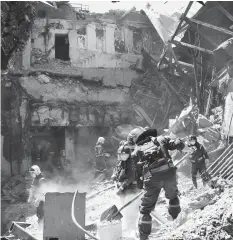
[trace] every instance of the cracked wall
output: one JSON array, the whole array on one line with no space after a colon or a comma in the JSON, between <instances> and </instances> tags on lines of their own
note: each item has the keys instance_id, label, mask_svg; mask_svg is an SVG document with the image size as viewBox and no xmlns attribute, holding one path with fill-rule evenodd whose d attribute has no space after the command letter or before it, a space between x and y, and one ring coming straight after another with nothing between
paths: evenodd
<instances>
[{"instance_id":1,"label":"cracked wall","mask_svg":"<svg viewBox=\"0 0 233 240\"><path fill-rule=\"evenodd\" d=\"M50 19L36 19L32 31L31 50L32 48L31 64L40 63L42 59L55 59L55 38L56 34L68 34L70 46L70 61L73 66L78 67L96 68L100 67L107 68L119 67L117 63L121 59L124 63L125 55L130 55L134 57L134 64L140 56L140 50L142 46L145 49L156 58L162 53L163 44L156 31L150 27L145 27L110 24L106 22L86 22L82 23L61 19ZM115 66L108 62L109 56L107 55L112 55L111 58L115 60ZM121 67L128 68L123 63ZM28 56L29 50L24 54ZM134 35L136 31L138 34Z\"/></svg>"}]
</instances>

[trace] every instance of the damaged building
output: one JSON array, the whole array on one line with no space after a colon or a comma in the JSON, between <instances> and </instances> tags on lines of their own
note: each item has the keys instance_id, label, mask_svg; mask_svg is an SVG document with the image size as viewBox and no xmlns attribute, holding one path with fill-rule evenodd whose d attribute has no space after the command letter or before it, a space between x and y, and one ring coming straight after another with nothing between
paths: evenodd
<instances>
[{"instance_id":1,"label":"damaged building","mask_svg":"<svg viewBox=\"0 0 233 240\"><path fill-rule=\"evenodd\" d=\"M150 239L232 239L233 235L232 183L233 175L233 61L233 4L229 2L184 2L175 9L171 7L172 2L148 2L140 12L134 7L128 11L112 10L105 14L91 13L88 6L79 8L66 1L58 2L6 2L2 4L2 61L2 104L1 138L2 142L1 183L2 220L1 227L6 239L28 238L33 239L84 239L86 235L94 239L105 239L107 231L110 239L120 238L135 239L134 228L121 226L121 221L101 222L102 216L113 208L122 209L123 218L131 211L125 208L132 200L124 205L115 183L109 178L119 157L117 148L133 129L143 132L146 128L156 128L157 134L182 139L188 146L190 134L197 136L198 142L206 149L209 159L204 159L209 177L206 185L201 183L201 179L197 179L198 189L193 186L190 168L191 162L186 151L169 151L172 161L177 168L178 185L181 211L174 221L169 214L163 190L159 196L155 208L151 214L153 226ZM28 169L34 164L38 165L46 179L43 195L45 205L44 226L39 226L37 205L28 201L28 194L31 184ZM108 157L108 170L98 176L94 176L95 160L95 144L99 136L105 137L104 149ZM21 50L12 45L11 33L20 42L26 41ZM23 29L15 23L29 22Z\"/></svg>"},{"instance_id":2,"label":"damaged building","mask_svg":"<svg viewBox=\"0 0 233 240\"><path fill-rule=\"evenodd\" d=\"M93 148L99 135L109 139L107 148L114 153L116 142L110 136L117 126L124 124L151 126L156 122L153 118L154 114L153 106L140 106L140 101L145 98L142 91L135 90L133 83L141 85L140 77L147 67L143 62L142 47L157 60L162 51L163 43L147 17L143 14L135 11L125 16L117 16L111 13L101 14L85 14L85 19L78 19L76 10L67 2L59 2L56 9L42 3L38 2L36 9L36 15L29 39L22 54L18 56L13 68L9 70L10 76L5 77L2 103L4 107L2 109L7 116L13 112L17 112L10 123L6 123L7 128L2 132L3 162L3 171L8 175L26 171L31 164L38 164L45 169L65 169L69 172L82 158L86 165L93 161ZM19 96L15 99L9 100L12 88L16 88ZM151 93L151 101L164 101L164 97L159 89L161 98L156 99L155 93ZM10 130L13 125L18 131ZM15 81L16 85L11 86L11 81ZM12 102L8 108L6 102ZM145 114L145 107L150 110Z\"/></svg>"},{"instance_id":3,"label":"damaged building","mask_svg":"<svg viewBox=\"0 0 233 240\"><path fill-rule=\"evenodd\" d=\"M23 53L17 57L13 68L9 70L9 75L5 77L2 90L3 122L6 126L2 132L3 171L8 175L26 171L31 164L37 163L46 169L54 169L57 174L62 168L69 172L74 169L76 165L91 165L94 159L93 148L99 135L108 139L106 148L114 155L119 139L116 128L125 124L155 127L162 134L163 129L169 127L169 119L174 119L184 107L188 106L190 99L196 99L201 115L210 110L208 99L214 94L211 108L217 107L222 99L215 100L217 95L216 87L208 94L207 90L212 79L213 68L215 64L212 52L220 43L229 38L228 34L204 27L198 27L198 33L195 23L189 25L180 41L175 43L174 52L180 65L175 67L174 61L170 65L160 61L160 57L164 49L164 44L162 39L146 11L138 12L134 10L124 14L118 14L111 12L100 14L86 12L84 18L79 17L75 8L67 2L57 2L57 9L42 3L38 2L36 6L36 17L28 40ZM205 7L199 10L196 15L197 22L204 19L207 11L216 15L214 22L209 18L209 23L223 26L232 27L228 17L214 5L208 2ZM190 134L195 130L189 124L186 128ZM198 40L198 49L190 48L191 44L195 45ZM17 97L10 94L17 88ZM11 115L12 121L8 122L4 120ZM193 65L197 66L197 72L193 71ZM4 104L11 101L11 106ZM14 126L17 131L10 130ZM169 63L169 57L164 59ZM199 84L195 80L195 74L198 80ZM166 70L161 70L164 65Z\"/></svg>"}]
</instances>

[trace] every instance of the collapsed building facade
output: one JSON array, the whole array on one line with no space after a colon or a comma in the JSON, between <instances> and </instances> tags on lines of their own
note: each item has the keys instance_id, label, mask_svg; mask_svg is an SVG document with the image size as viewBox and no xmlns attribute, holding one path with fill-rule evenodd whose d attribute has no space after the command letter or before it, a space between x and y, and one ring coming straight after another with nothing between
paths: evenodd
<instances>
[{"instance_id":1,"label":"collapsed building facade","mask_svg":"<svg viewBox=\"0 0 233 240\"><path fill-rule=\"evenodd\" d=\"M221 173L222 177L229 179L233 177L231 165L232 161L232 144L228 147L222 156L214 154L212 160L210 151L218 149L222 138L224 142L223 151L226 147L226 139L230 144L233 135L232 122L232 57L232 7L230 2L224 2L216 5L208 1L193 18L179 18L187 21L188 25L184 26L186 32L173 48L176 58L169 55L163 63L160 58L163 48L162 40L154 27L149 15L144 12L132 12L119 16L108 14L87 14L81 19L70 5L65 2L58 4L58 9L53 9L42 4L37 3L36 18L23 54L18 54L14 63L10 62L7 73L2 75L2 173L7 176L26 172L31 164L37 164L47 171L57 170L60 175L64 172L78 175L83 165L93 164L94 155L92 150L98 136L105 136L108 140L106 146L113 157L120 138L115 131L126 124L156 127L161 134L163 129L169 127L171 120L175 123L167 131L182 137L194 132L208 143L206 148L213 163L212 172L215 176ZM153 238L161 237L166 238L175 237L184 238L213 239L213 234L217 239L221 231L224 235L224 239L232 239L232 206L229 202L232 198L231 182L226 181L221 183L218 189L209 194L209 190L201 196L197 196L200 190L191 189L190 175L180 179L180 188L186 197L181 197L183 211L172 229L172 222L162 226ZM33 219L26 219L28 207L24 176L14 176L8 182L2 181L4 200L13 203L23 202L23 207L16 204L1 208L6 211L3 218L6 226L12 221L29 221L34 229ZM107 193L103 198L88 202L87 213L90 222L99 219L99 201L105 208L115 196L113 189L111 194ZM191 119L189 114L192 108L188 108L181 113L179 118L173 119L188 104L190 100L196 106L197 114ZM159 209L164 207L163 213L168 212L162 200ZM56 229L63 230L55 220ZM96 184L102 189L106 183ZM216 229L216 218L221 227ZM54 204L55 199L51 204L56 208L60 204ZM84 206L80 215L84 218ZM220 168L215 167L216 161ZM182 166L179 171L184 173ZM213 217L213 210L217 215ZM202 233L203 228L207 233Z\"/></svg>"},{"instance_id":2,"label":"collapsed building facade","mask_svg":"<svg viewBox=\"0 0 233 240\"><path fill-rule=\"evenodd\" d=\"M190 97L197 100L200 113L204 114L210 110L210 103L208 99L213 98L211 108L217 107L221 102L216 102L216 83L208 95L207 90L213 77L214 63L212 51L221 43L229 38L229 34L202 26L197 28L194 22L189 26L180 42L174 48L180 67L170 67L159 73L156 66L164 49L164 43L145 12L131 12L118 16L112 13L100 14L86 14L84 19L79 18L74 8L68 2L60 2L56 10L42 3L37 3L36 16L30 36L23 53L18 55L8 75L3 77L2 94L2 116L4 127L2 133L2 171L8 175L26 171L31 164L36 163L47 169L51 168L64 169L69 172L82 162L87 165L93 163L93 148L99 135L107 138L107 147L110 153L114 153L118 141L113 136L117 127L123 124L137 125L155 127L162 133L162 129L168 127L170 118L174 118L189 102ZM231 27L231 22L227 16L213 4L208 2L196 15L195 19L203 20L207 12L214 12L217 17L213 19L209 19L209 23L222 27ZM196 45L198 40L198 49L192 48L186 44ZM195 129L188 129L190 134ZM13 120L7 122L8 117ZM225 128L229 129L229 122Z\"/></svg>"},{"instance_id":3,"label":"collapsed building facade","mask_svg":"<svg viewBox=\"0 0 233 240\"><path fill-rule=\"evenodd\" d=\"M68 172L80 158L93 161L93 148L98 136L103 136L109 139L109 149L114 148L114 140L109 137L117 126L123 124L149 124L133 110L133 103L131 95L131 88L134 79L138 79L141 75L132 67L142 60L141 51L142 47L151 54L158 59L162 49L162 42L147 17L137 12L129 14L126 18L120 19L110 14L99 15L95 14L87 14L85 19L78 19L75 9L66 2L60 2L57 10L42 3L37 3L36 16L30 36L23 53L17 55L16 60L3 80L2 91L2 113L4 125L2 133L3 165L2 171L8 175L23 172L33 163L43 164L52 166L51 162L57 162L57 168L67 168ZM13 92L17 92L17 94L13 96ZM9 123L8 119L12 119Z\"/></svg>"}]
</instances>

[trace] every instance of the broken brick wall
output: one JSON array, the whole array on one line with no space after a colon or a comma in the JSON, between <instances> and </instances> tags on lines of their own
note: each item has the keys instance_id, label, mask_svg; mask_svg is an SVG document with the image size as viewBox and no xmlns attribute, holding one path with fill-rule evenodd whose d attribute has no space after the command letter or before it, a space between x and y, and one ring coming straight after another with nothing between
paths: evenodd
<instances>
[{"instance_id":1,"label":"broken brick wall","mask_svg":"<svg viewBox=\"0 0 233 240\"><path fill-rule=\"evenodd\" d=\"M71 21L67 19L39 18L36 19L33 27L31 43L32 54L31 61L32 64L50 59L55 59L55 41L56 35L68 35L69 41L69 49L70 61L73 66L80 67L114 67L108 63L109 55L113 55L110 57L115 60L115 67L119 67L117 62L119 58L122 62L129 55L134 55L134 64L140 56L140 49L143 47L157 59L162 52L163 44L156 31L150 26L142 26L138 25L136 19L134 19L136 26L130 26L133 25L109 23L105 20L88 22L88 15L86 21ZM124 65L120 67L128 68L130 65ZM138 34L134 35L136 31Z\"/></svg>"},{"instance_id":2,"label":"broken brick wall","mask_svg":"<svg viewBox=\"0 0 233 240\"><path fill-rule=\"evenodd\" d=\"M30 124L30 112L28 104L28 98L24 95L20 86L15 77L11 77L9 75L3 76L2 87L2 112L1 110L2 118L2 129L1 133L2 137L2 154L3 158L1 171L3 175L9 176L21 173L27 170L29 166L28 164L30 161L30 147L28 148L30 140L29 126Z\"/></svg>"}]
</instances>

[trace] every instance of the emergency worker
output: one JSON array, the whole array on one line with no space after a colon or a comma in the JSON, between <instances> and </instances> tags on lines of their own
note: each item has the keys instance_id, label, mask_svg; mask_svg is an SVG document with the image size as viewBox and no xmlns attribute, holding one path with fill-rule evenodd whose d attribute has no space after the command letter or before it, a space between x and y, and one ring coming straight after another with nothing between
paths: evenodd
<instances>
[{"instance_id":1,"label":"emergency worker","mask_svg":"<svg viewBox=\"0 0 233 240\"><path fill-rule=\"evenodd\" d=\"M44 217L44 194L42 186L46 183L44 182L46 182L44 177L39 167L40 166L34 165L29 169L29 172L33 180L32 183L31 187L29 191L29 196L28 203L33 203L36 208L37 215L39 223Z\"/></svg>"},{"instance_id":2,"label":"emergency worker","mask_svg":"<svg viewBox=\"0 0 233 240\"><path fill-rule=\"evenodd\" d=\"M197 187L197 173L199 172L201 176L204 187L209 180L210 180L210 176L209 175L206 171L206 160L209 160L208 154L207 153L203 145L202 145L197 141L197 137L193 135L192 134L189 138L189 144L190 152L189 159L191 162L191 170L193 186L194 185L196 189Z\"/></svg>"},{"instance_id":3,"label":"emergency worker","mask_svg":"<svg viewBox=\"0 0 233 240\"><path fill-rule=\"evenodd\" d=\"M96 174L101 173L104 171L108 170L107 169L106 157L108 157L111 155L108 153L106 153L103 146L105 142L105 138L101 137L99 137L96 144L95 148L96 164Z\"/></svg>"},{"instance_id":4,"label":"emergency worker","mask_svg":"<svg viewBox=\"0 0 233 240\"><path fill-rule=\"evenodd\" d=\"M120 197L121 203L123 205L130 200L134 198L139 191L137 187L136 176L136 166L134 160L131 155L131 150L126 142L126 144L119 147L118 152L118 160L119 162L115 170L111 180L116 181L117 185L117 190L116 194ZM123 232L127 232L127 234L133 234L133 230L135 229L138 216L138 211L140 203L140 199L138 199L127 207L127 208L123 210L122 214L123 214L122 224L123 228Z\"/></svg>"},{"instance_id":5,"label":"emergency worker","mask_svg":"<svg viewBox=\"0 0 233 240\"><path fill-rule=\"evenodd\" d=\"M156 203L160 193L161 189L164 189L166 198L169 199L169 206L168 211L172 218L176 219L181 210L179 202L178 193L176 173L176 168L173 163L169 154L168 150L177 150L182 151L186 145L179 139L172 140L168 137L161 136L157 137L147 137L137 144L139 148L136 153L140 155L140 160L137 165L142 168L143 187L145 191L141 200L142 200L140 208L140 215L138 224L139 236L140 240L147 240L151 232L152 224L151 211L154 210Z\"/></svg>"}]
</instances>

